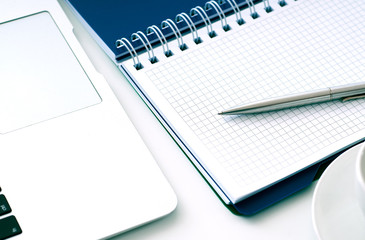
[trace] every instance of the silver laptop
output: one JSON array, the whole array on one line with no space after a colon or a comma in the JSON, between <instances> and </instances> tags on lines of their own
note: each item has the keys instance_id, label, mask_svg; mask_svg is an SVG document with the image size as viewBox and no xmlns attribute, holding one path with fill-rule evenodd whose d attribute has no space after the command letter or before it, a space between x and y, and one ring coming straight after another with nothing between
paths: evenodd
<instances>
[{"instance_id":1,"label":"silver laptop","mask_svg":"<svg viewBox=\"0 0 365 240\"><path fill-rule=\"evenodd\" d=\"M25 10L17 10L16 1L0 1L0 83L0 239L33 239L99 239L109 237L166 215L174 210L177 202L175 194L104 79L96 72L72 34L70 26L64 25L65 17L57 7L35 12L29 7ZM57 23L62 18L62 24Z\"/></svg>"}]
</instances>

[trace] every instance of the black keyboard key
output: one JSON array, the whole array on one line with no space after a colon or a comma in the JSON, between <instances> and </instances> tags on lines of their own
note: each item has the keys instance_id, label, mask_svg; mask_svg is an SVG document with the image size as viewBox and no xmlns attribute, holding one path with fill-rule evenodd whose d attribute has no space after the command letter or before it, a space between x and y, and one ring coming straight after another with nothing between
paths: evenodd
<instances>
[{"instance_id":1,"label":"black keyboard key","mask_svg":"<svg viewBox=\"0 0 365 240\"><path fill-rule=\"evenodd\" d=\"M3 194L1 194L0 197L0 216L4 215L11 212L12 211L8 203L8 202Z\"/></svg>"},{"instance_id":2,"label":"black keyboard key","mask_svg":"<svg viewBox=\"0 0 365 240\"><path fill-rule=\"evenodd\" d=\"M12 237L21 233L22 233L22 231L15 217L14 216L10 216L2 219L0 219L0 240L3 240Z\"/></svg>"}]
</instances>

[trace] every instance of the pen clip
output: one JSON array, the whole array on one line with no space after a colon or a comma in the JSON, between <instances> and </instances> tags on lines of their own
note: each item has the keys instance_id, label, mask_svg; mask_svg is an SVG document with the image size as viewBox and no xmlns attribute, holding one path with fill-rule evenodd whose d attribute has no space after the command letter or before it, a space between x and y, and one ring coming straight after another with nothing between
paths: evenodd
<instances>
[{"instance_id":1,"label":"pen clip","mask_svg":"<svg viewBox=\"0 0 365 240\"><path fill-rule=\"evenodd\" d=\"M356 95L345 97L341 99L343 103L344 102L350 100L360 99L361 98L365 98L365 94L359 94L357 95Z\"/></svg>"}]
</instances>

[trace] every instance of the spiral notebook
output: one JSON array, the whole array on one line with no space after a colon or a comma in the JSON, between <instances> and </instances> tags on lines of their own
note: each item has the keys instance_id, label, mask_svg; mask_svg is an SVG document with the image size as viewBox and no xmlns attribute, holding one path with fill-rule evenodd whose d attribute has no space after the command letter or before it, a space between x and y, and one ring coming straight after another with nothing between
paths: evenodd
<instances>
[{"instance_id":1,"label":"spiral notebook","mask_svg":"<svg viewBox=\"0 0 365 240\"><path fill-rule=\"evenodd\" d=\"M323 0L245 1L235 0L199 2L200 6L195 7L193 2L185 1L177 12L164 12L164 1L154 1L155 6L144 16L119 15L119 22L125 22L131 28L136 27L131 34L123 35L123 28L103 28L103 32L95 24L109 26L108 18L94 18L95 9L86 1L69 0L70 4L95 38L115 62L151 109L224 202L244 214L254 213L310 184L321 167L347 148L363 140L365 135L365 99L343 102L335 101L272 112L237 116L222 116L217 114L222 110L242 103L320 88L365 81L365 6L356 1L344 0L327 1ZM105 3L104 9L123 7L124 1L117 4ZM106 40L105 31L112 33L116 36L111 44ZM144 28L134 23L135 19L146 24Z\"/></svg>"}]
</instances>

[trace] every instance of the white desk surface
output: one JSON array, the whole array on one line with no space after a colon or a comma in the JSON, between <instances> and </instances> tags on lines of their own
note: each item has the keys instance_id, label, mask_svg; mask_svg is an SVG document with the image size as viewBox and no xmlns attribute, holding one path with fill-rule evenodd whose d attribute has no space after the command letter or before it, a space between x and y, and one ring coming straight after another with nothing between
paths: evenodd
<instances>
[{"instance_id":1,"label":"white desk surface","mask_svg":"<svg viewBox=\"0 0 365 240\"><path fill-rule=\"evenodd\" d=\"M60 1L62 6L74 27L75 34L99 72L103 74L115 92L121 103L158 163L177 195L178 201L177 209L171 214L154 222L130 231L113 239L130 239L137 240L157 239L161 240L182 239L278 239L282 240L289 239L317 239L312 222L311 205L315 184L256 215L248 217L234 215L228 210L211 189L199 173L143 102L127 81L112 62L91 38L75 17L71 14L68 8Z\"/></svg>"}]
</instances>

